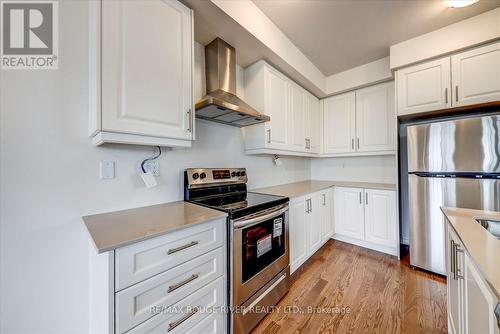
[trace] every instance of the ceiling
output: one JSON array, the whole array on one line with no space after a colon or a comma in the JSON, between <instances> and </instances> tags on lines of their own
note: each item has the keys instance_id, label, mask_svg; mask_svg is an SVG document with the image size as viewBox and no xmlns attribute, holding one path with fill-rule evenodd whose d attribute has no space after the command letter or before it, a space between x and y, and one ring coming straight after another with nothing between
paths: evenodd
<instances>
[{"instance_id":1,"label":"ceiling","mask_svg":"<svg viewBox=\"0 0 500 334\"><path fill-rule=\"evenodd\" d=\"M500 6L500 0L482 0L468 7L460 8L448 8L444 0L256 0L252 0L290 40L311 61L327 76L389 56L389 46L429 32Z\"/></svg>"}]
</instances>

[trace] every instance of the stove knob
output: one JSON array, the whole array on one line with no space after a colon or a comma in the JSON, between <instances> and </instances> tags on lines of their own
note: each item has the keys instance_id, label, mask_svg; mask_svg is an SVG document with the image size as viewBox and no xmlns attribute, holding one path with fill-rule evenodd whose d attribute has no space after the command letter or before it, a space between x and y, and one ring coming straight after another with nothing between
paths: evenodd
<instances>
[{"instance_id":1,"label":"stove knob","mask_svg":"<svg viewBox=\"0 0 500 334\"><path fill-rule=\"evenodd\" d=\"M231 177L235 177L236 176L236 172L234 170L231 174Z\"/></svg>"},{"instance_id":2,"label":"stove knob","mask_svg":"<svg viewBox=\"0 0 500 334\"><path fill-rule=\"evenodd\" d=\"M200 175L201 180L202 179L206 178L206 175L203 171Z\"/></svg>"},{"instance_id":3,"label":"stove knob","mask_svg":"<svg viewBox=\"0 0 500 334\"><path fill-rule=\"evenodd\" d=\"M245 170L244 172L243 170L241 173L241 176L245 176L246 174Z\"/></svg>"},{"instance_id":4,"label":"stove knob","mask_svg":"<svg viewBox=\"0 0 500 334\"><path fill-rule=\"evenodd\" d=\"M196 180L199 178L199 174L198 173L194 173L192 176L193 179Z\"/></svg>"},{"instance_id":5,"label":"stove knob","mask_svg":"<svg viewBox=\"0 0 500 334\"><path fill-rule=\"evenodd\" d=\"M239 177L240 177L241 173L240 172L236 172L236 176Z\"/></svg>"}]
</instances>

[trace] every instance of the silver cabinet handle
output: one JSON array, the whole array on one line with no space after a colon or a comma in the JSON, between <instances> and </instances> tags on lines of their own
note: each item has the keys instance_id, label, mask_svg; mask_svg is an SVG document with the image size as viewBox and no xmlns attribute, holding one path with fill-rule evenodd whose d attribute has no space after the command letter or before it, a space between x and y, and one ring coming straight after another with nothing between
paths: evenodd
<instances>
[{"instance_id":1,"label":"silver cabinet handle","mask_svg":"<svg viewBox=\"0 0 500 334\"><path fill-rule=\"evenodd\" d=\"M193 274L188 278L182 281L168 287L168 289L167 293L170 293L176 290L185 285L198 278L199 278L199 274Z\"/></svg>"},{"instance_id":2,"label":"silver cabinet handle","mask_svg":"<svg viewBox=\"0 0 500 334\"><path fill-rule=\"evenodd\" d=\"M368 194L366 191L365 196L365 204L368 205Z\"/></svg>"},{"instance_id":3,"label":"silver cabinet handle","mask_svg":"<svg viewBox=\"0 0 500 334\"><path fill-rule=\"evenodd\" d=\"M360 146L360 140L361 139L357 138L357 147L359 150Z\"/></svg>"},{"instance_id":4,"label":"silver cabinet handle","mask_svg":"<svg viewBox=\"0 0 500 334\"><path fill-rule=\"evenodd\" d=\"M312 201L313 200L309 199L310 207L310 212L313 212L313 208Z\"/></svg>"},{"instance_id":5,"label":"silver cabinet handle","mask_svg":"<svg viewBox=\"0 0 500 334\"><path fill-rule=\"evenodd\" d=\"M451 272L453 275L453 279L456 280L455 273L455 250L454 241L450 239L450 268Z\"/></svg>"},{"instance_id":6,"label":"silver cabinet handle","mask_svg":"<svg viewBox=\"0 0 500 334\"><path fill-rule=\"evenodd\" d=\"M168 255L170 255L180 251L194 246L198 244L200 242L196 241L193 241L185 245L177 247L178 248L169 249L167 252Z\"/></svg>"},{"instance_id":7,"label":"silver cabinet handle","mask_svg":"<svg viewBox=\"0 0 500 334\"><path fill-rule=\"evenodd\" d=\"M448 88L445 88L445 104L448 104Z\"/></svg>"},{"instance_id":8,"label":"silver cabinet handle","mask_svg":"<svg viewBox=\"0 0 500 334\"><path fill-rule=\"evenodd\" d=\"M167 332L169 332L171 331L193 316L200 310L200 307L195 307L187 314L181 318L169 324L168 327Z\"/></svg>"},{"instance_id":9,"label":"silver cabinet handle","mask_svg":"<svg viewBox=\"0 0 500 334\"><path fill-rule=\"evenodd\" d=\"M459 94L458 91L458 84L455 88L455 98L457 103L459 99L458 94Z\"/></svg>"},{"instance_id":10,"label":"silver cabinet handle","mask_svg":"<svg viewBox=\"0 0 500 334\"><path fill-rule=\"evenodd\" d=\"M363 193L359 192L359 201L361 205L362 203L362 194Z\"/></svg>"},{"instance_id":11,"label":"silver cabinet handle","mask_svg":"<svg viewBox=\"0 0 500 334\"><path fill-rule=\"evenodd\" d=\"M322 194L323 198L323 206L326 206L326 194Z\"/></svg>"},{"instance_id":12,"label":"silver cabinet handle","mask_svg":"<svg viewBox=\"0 0 500 334\"><path fill-rule=\"evenodd\" d=\"M352 138L351 141L351 147L354 151L354 138Z\"/></svg>"},{"instance_id":13,"label":"silver cabinet handle","mask_svg":"<svg viewBox=\"0 0 500 334\"><path fill-rule=\"evenodd\" d=\"M305 206L306 207L305 212L308 213L309 213L309 201L310 200L306 199Z\"/></svg>"},{"instance_id":14,"label":"silver cabinet handle","mask_svg":"<svg viewBox=\"0 0 500 334\"><path fill-rule=\"evenodd\" d=\"M268 138L267 143L271 143L271 129L269 129L267 130Z\"/></svg>"},{"instance_id":15,"label":"silver cabinet handle","mask_svg":"<svg viewBox=\"0 0 500 334\"><path fill-rule=\"evenodd\" d=\"M190 109L187 111L188 119L188 125L189 123L187 131L190 132L192 132L192 109Z\"/></svg>"},{"instance_id":16,"label":"silver cabinet handle","mask_svg":"<svg viewBox=\"0 0 500 334\"><path fill-rule=\"evenodd\" d=\"M462 272L458 265L458 253L463 253L463 251L458 243L456 243L454 244L455 248L455 273L456 279L463 279L464 277Z\"/></svg>"}]
</instances>

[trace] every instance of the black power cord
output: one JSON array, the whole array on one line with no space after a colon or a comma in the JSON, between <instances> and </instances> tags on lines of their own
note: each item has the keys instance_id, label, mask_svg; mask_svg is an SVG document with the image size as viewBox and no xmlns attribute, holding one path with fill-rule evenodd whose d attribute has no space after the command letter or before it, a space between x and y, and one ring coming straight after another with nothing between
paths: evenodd
<instances>
[{"instance_id":1,"label":"black power cord","mask_svg":"<svg viewBox=\"0 0 500 334\"><path fill-rule=\"evenodd\" d=\"M143 173L146 173L144 166L147 161L152 161L159 158L160 157L162 153L161 148L160 146L155 147L158 149L158 153L151 157L146 159L141 162L141 169Z\"/></svg>"}]
</instances>

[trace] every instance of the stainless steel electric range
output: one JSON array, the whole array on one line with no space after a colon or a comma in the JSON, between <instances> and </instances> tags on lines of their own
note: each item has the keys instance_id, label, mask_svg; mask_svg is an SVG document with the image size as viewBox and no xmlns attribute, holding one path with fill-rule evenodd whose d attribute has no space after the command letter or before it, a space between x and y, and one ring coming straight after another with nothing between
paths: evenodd
<instances>
[{"instance_id":1,"label":"stainless steel electric range","mask_svg":"<svg viewBox=\"0 0 500 334\"><path fill-rule=\"evenodd\" d=\"M247 191L247 174L244 168L194 168L185 170L185 200L191 202L228 213L228 289L228 303L231 307L231 313L229 319L229 326L234 334L249 333L267 313L261 312L264 307L273 306L288 292L289 288L288 206L289 198L285 197L262 194Z\"/></svg>"}]
</instances>

